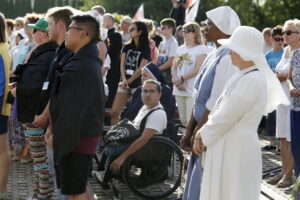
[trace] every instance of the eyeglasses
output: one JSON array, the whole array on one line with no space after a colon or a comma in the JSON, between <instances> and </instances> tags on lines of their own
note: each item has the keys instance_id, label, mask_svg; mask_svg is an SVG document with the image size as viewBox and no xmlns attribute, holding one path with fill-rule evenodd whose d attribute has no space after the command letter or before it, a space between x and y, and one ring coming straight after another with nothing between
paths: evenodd
<instances>
[{"instance_id":1,"label":"eyeglasses","mask_svg":"<svg viewBox=\"0 0 300 200\"><path fill-rule=\"evenodd\" d=\"M76 30L86 30L84 28L72 26L69 26L69 30L75 29Z\"/></svg>"},{"instance_id":2,"label":"eyeglasses","mask_svg":"<svg viewBox=\"0 0 300 200\"><path fill-rule=\"evenodd\" d=\"M135 30L138 30L134 27L130 27L129 30L131 32Z\"/></svg>"},{"instance_id":3,"label":"eyeglasses","mask_svg":"<svg viewBox=\"0 0 300 200\"><path fill-rule=\"evenodd\" d=\"M273 39L278 42L283 42L284 40L284 38L282 38L274 37Z\"/></svg>"},{"instance_id":4,"label":"eyeglasses","mask_svg":"<svg viewBox=\"0 0 300 200\"><path fill-rule=\"evenodd\" d=\"M193 30L186 28L182 30L184 31L182 32L186 33L195 32Z\"/></svg>"},{"instance_id":5,"label":"eyeglasses","mask_svg":"<svg viewBox=\"0 0 300 200\"><path fill-rule=\"evenodd\" d=\"M284 34L289 35L291 35L293 33L300 33L296 31L287 30L282 32L283 34L284 36Z\"/></svg>"}]
</instances>

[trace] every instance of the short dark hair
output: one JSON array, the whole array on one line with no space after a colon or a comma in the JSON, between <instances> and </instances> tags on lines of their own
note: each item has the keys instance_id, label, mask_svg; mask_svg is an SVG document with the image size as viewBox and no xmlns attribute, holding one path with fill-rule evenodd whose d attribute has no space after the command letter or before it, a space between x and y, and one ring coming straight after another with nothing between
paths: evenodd
<instances>
[{"instance_id":1,"label":"short dark hair","mask_svg":"<svg viewBox=\"0 0 300 200\"><path fill-rule=\"evenodd\" d=\"M67 29L71 23L71 16L74 15L73 8L69 7L70 6L67 6L63 7L56 7L52 8L47 11L46 18L48 18L52 17L56 24L60 19L63 23L64 23Z\"/></svg>"},{"instance_id":2,"label":"short dark hair","mask_svg":"<svg viewBox=\"0 0 300 200\"><path fill-rule=\"evenodd\" d=\"M6 24L7 28L11 28L9 29L13 30L15 23L16 22L12 19L6 19L5 22L6 20Z\"/></svg>"},{"instance_id":3,"label":"short dark hair","mask_svg":"<svg viewBox=\"0 0 300 200\"><path fill-rule=\"evenodd\" d=\"M273 28L272 27L271 33L272 37L276 36L277 35L283 35L282 31L283 32L282 26L278 25L276 26Z\"/></svg>"},{"instance_id":4,"label":"short dark hair","mask_svg":"<svg viewBox=\"0 0 300 200\"><path fill-rule=\"evenodd\" d=\"M147 79L149 80L144 81L143 86L149 83L151 84L155 84L156 86L157 92L160 93L162 92L162 88L161 84L157 81L152 79Z\"/></svg>"},{"instance_id":5,"label":"short dark hair","mask_svg":"<svg viewBox=\"0 0 300 200\"><path fill-rule=\"evenodd\" d=\"M98 42L100 33L100 27L99 23L93 16L86 14L82 15L76 15L71 17L72 20L75 21L76 24L79 24L84 27L87 32L89 37L90 37L91 41L96 42Z\"/></svg>"},{"instance_id":6,"label":"short dark hair","mask_svg":"<svg viewBox=\"0 0 300 200\"><path fill-rule=\"evenodd\" d=\"M5 29L6 31L6 27L5 18L4 14L0 12L0 41L1 43L5 43L7 40L6 33Z\"/></svg>"},{"instance_id":7,"label":"short dark hair","mask_svg":"<svg viewBox=\"0 0 300 200\"><path fill-rule=\"evenodd\" d=\"M99 5L96 5L92 7L91 10L96 10L100 15L104 15L106 11L104 7Z\"/></svg>"},{"instance_id":8,"label":"short dark hair","mask_svg":"<svg viewBox=\"0 0 300 200\"><path fill-rule=\"evenodd\" d=\"M176 23L174 19L170 18L167 18L163 19L160 23L162 27L164 25L169 27L173 29L173 35L175 33L176 29Z\"/></svg>"},{"instance_id":9,"label":"short dark hair","mask_svg":"<svg viewBox=\"0 0 300 200\"><path fill-rule=\"evenodd\" d=\"M23 18L25 18L25 22L32 23L30 24L35 24L41 17L42 16L36 13L29 13Z\"/></svg>"}]
</instances>

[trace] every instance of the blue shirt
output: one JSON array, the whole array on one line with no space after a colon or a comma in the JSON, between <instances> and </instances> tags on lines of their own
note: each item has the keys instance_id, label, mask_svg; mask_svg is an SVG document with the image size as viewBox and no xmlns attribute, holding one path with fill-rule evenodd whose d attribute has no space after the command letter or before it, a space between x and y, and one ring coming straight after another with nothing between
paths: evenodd
<instances>
[{"instance_id":1,"label":"blue shirt","mask_svg":"<svg viewBox=\"0 0 300 200\"><path fill-rule=\"evenodd\" d=\"M279 50L281 51L270 51L270 52L265 55L267 56L265 56L268 63L272 71L275 73L275 70L276 66L279 62L280 61L283 54L283 49Z\"/></svg>"}]
</instances>

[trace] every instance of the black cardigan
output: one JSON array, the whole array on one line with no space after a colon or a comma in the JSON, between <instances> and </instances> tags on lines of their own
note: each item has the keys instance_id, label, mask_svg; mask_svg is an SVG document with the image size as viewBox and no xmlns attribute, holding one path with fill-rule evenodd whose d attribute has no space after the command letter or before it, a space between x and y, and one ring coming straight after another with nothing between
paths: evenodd
<instances>
[{"instance_id":1,"label":"black cardigan","mask_svg":"<svg viewBox=\"0 0 300 200\"><path fill-rule=\"evenodd\" d=\"M52 122L53 141L54 149L54 158L57 163L65 154L72 152L75 147L79 144L80 138L84 136L92 136L99 137L102 133L104 114L104 105L103 84L101 72L101 62L98 57L99 51L96 43L92 42L82 48L70 58L60 71L57 71L56 79L52 90L52 94L50 98L50 114Z\"/></svg>"},{"instance_id":2,"label":"black cardigan","mask_svg":"<svg viewBox=\"0 0 300 200\"><path fill-rule=\"evenodd\" d=\"M54 56L57 45L53 42L47 42L39 46L32 52L30 57L27 63L25 64L18 65L14 73L18 77L16 95L17 93L17 116L19 121L24 123L33 121L35 115L39 115L44 109L47 103L48 102L43 102L40 98L42 87L47 77L48 70Z\"/></svg>"}]
</instances>

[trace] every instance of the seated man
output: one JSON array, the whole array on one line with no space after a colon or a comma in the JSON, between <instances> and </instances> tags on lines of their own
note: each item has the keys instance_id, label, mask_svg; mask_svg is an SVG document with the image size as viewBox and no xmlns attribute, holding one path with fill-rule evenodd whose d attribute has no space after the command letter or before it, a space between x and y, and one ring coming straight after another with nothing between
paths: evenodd
<instances>
[{"instance_id":1,"label":"seated man","mask_svg":"<svg viewBox=\"0 0 300 200\"><path fill-rule=\"evenodd\" d=\"M150 62L142 69L142 82L151 79L155 80L159 82L162 88L162 95L160 99L160 102L166 112L168 121L172 120L176 109L175 100L172 94L172 90L171 89L167 84L159 68L154 64ZM142 87L138 87L132 96L131 100L129 101L124 109L121 114L120 118L122 119L127 118L130 120L134 120L141 108L144 104L141 99Z\"/></svg>"},{"instance_id":2,"label":"seated man","mask_svg":"<svg viewBox=\"0 0 300 200\"><path fill-rule=\"evenodd\" d=\"M137 129L140 130L140 125L145 116L151 111L154 110L148 117L146 121L144 130L142 132L141 136L131 144L121 144L117 146L107 146L104 151L105 161L105 171L94 172L94 174L99 181L103 183L107 183L107 180L110 176L110 171L118 171L125 160L131 155L137 151L147 143L155 134L159 134L163 132L167 125L167 117L162 105L160 103L161 92L162 90L160 83L154 80L147 80L143 83L142 90L142 99L144 106L140 110L133 122ZM106 184L102 185L105 186Z\"/></svg>"}]
</instances>

